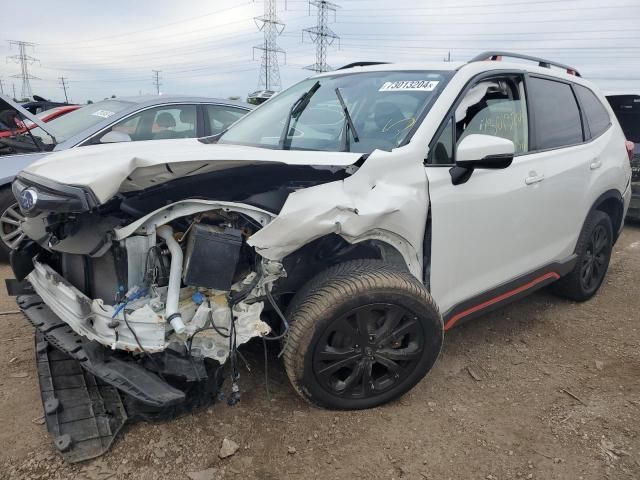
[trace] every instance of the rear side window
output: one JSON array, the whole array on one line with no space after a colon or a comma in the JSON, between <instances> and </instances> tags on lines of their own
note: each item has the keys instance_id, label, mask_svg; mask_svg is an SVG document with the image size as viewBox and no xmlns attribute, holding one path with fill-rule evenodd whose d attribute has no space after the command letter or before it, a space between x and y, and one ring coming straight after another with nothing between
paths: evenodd
<instances>
[{"instance_id":1,"label":"rear side window","mask_svg":"<svg viewBox=\"0 0 640 480\"><path fill-rule=\"evenodd\" d=\"M247 111L231 107L219 105L207 105L206 109L209 121L210 129L210 135L216 135L221 133L247 113Z\"/></svg>"},{"instance_id":2,"label":"rear side window","mask_svg":"<svg viewBox=\"0 0 640 480\"><path fill-rule=\"evenodd\" d=\"M584 111L592 138L597 137L606 131L611 123L609 115L607 111L600 101L592 91L587 88L580 85L574 85L576 92Z\"/></svg>"},{"instance_id":3,"label":"rear side window","mask_svg":"<svg viewBox=\"0 0 640 480\"><path fill-rule=\"evenodd\" d=\"M531 77L528 83L529 102L533 113L534 128L536 141L536 150L542 150L574 145L583 142L583 134L579 108L570 85L560 82L535 77Z\"/></svg>"}]
</instances>

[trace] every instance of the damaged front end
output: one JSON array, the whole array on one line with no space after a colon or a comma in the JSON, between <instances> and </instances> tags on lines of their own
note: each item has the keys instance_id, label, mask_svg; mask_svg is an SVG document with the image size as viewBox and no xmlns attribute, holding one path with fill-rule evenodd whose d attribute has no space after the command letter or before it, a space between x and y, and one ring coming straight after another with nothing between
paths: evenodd
<instances>
[{"instance_id":1,"label":"damaged front end","mask_svg":"<svg viewBox=\"0 0 640 480\"><path fill-rule=\"evenodd\" d=\"M167 203L167 191L176 187L170 183L154 194L150 189L118 196L100 205L84 188L61 185L25 173L14 184L14 193L27 217L23 227L31 241L12 254L12 265L17 278L28 280L35 293L18 297L19 306L37 330L38 365L47 422L55 443L68 461L77 461L103 454L126 418L162 419L210 403L221 396L222 379L229 374L232 380L228 403L235 404L239 399L236 347L256 337L276 338L284 332L283 317L274 314L274 284L286 275L282 263L259 256L247 241L275 218L275 214L249 203L189 198ZM57 368L66 362L74 374L73 390L69 390L69 370ZM277 189L292 188L287 179ZM194 190L201 177L191 177ZM158 208L156 197L168 204Z\"/></svg>"}]
</instances>

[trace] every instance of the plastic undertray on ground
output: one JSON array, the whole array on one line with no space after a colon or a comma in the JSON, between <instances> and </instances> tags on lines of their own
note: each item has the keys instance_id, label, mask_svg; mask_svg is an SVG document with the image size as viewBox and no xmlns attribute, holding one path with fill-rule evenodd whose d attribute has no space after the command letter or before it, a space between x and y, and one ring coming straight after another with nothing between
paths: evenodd
<instances>
[{"instance_id":1,"label":"plastic undertray on ground","mask_svg":"<svg viewBox=\"0 0 640 480\"><path fill-rule=\"evenodd\" d=\"M47 428L53 438L54 444L66 461L73 463L94 458L103 454L109 449L115 438L127 420L127 414L119 393L116 388L103 382L82 368L76 360L49 344L41 332L36 331L36 360L41 393Z\"/></svg>"}]
</instances>

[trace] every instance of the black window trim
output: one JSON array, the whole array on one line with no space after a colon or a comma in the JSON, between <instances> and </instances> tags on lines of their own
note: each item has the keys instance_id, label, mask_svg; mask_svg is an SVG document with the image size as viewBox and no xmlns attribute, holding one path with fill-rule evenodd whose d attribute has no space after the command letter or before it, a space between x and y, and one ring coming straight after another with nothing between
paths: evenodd
<instances>
[{"instance_id":1,"label":"black window trim","mask_svg":"<svg viewBox=\"0 0 640 480\"><path fill-rule=\"evenodd\" d=\"M515 76L519 76L523 77L528 123L527 121L529 144L532 133L532 125L529 105L528 90L526 79L527 72L523 70L506 70L495 70L483 72L472 77L465 85L458 95L434 134L428 146L429 150L423 162L425 166L432 167L450 167L455 166L455 155L456 151L455 144L455 127L452 130L452 145L453 163L445 164L435 164L431 162L431 155L434 150L435 144L446 127L450 119L452 118L455 126L455 118L454 120L455 111L470 89L478 83L485 80L496 77ZM514 155L516 157L528 154L530 152L524 152Z\"/></svg>"},{"instance_id":2,"label":"black window trim","mask_svg":"<svg viewBox=\"0 0 640 480\"><path fill-rule=\"evenodd\" d=\"M538 147L539 141L538 136L538 132L534 129L533 143L532 144L533 148L529 150L526 154L534 154L547 152L561 149L574 147L588 143L590 140L587 138L588 130L583 110L573 86L574 82L556 77L535 73L525 73L525 82L530 82L530 78L537 78L565 84L569 86L579 112L582 134L582 141L576 143L543 149Z\"/></svg>"},{"instance_id":3,"label":"black window trim","mask_svg":"<svg viewBox=\"0 0 640 480\"><path fill-rule=\"evenodd\" d=\"M613 124L610 113L606 106L602 102L596 93L590 88L584 85L574 83L572 86L582 114L584 118L583 121L587 132L589 133L588 138L589 141L594 140L598 138L604 134L611 128ZM588 116L587 116L582 104L580 97L577 93L575 86L579 86L589 91L596 99L604 109L607 114L609 121L607 126L600 134L593 136L589 122Z\"/></svg>"},{"instance_id":4,"label":"black window trim","mask_svg":"<svg viewBox=\"0 0 640 480\"><path fill-rule=\"evenodd\" d=\"M471 87L480 81L496 76L512 75L521 74L524 78L524 86L528 120L529 151L514 155L518 157L547 152L591 143L609 130L613 124L610 117L609 127L599 135L594 137L592 136L584 110L576 91L573 81L539 73L532 73L525 70L494 70L479 74L471 78L463 88L436 131L429 144L429 153L424 160L424 165L430 167L450 167L455 165L455 144L453 152L454 158L454 164L432 164L430 157L436 142L446 127L448 120L452 118L456 108ZM569 85L579 110L583 137L582 142L545 149L537 149L537 133L534 128L535 115L531 108L531 102L529 96L529 88L530 78L539 78L564 83ZM592 92L598 98L590 87L579 84Z\"/></svg>"}]
</instances>

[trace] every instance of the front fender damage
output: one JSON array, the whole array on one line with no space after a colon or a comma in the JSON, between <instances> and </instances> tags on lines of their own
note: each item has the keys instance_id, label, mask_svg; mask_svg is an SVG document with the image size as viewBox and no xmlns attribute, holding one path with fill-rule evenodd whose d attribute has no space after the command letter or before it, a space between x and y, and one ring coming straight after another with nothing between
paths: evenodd
<instances>
[{"instance_id":1,"label":"front fender damage","mask_svg":"<svg viewBox=\"0 0 640 480\"><path fill-rule=\"evenodd\" d=\"M254 234L248 241L261 256L273 260L279 260L317 238L333 233L338 234L351 243L358 243L365 240L379 240L392 246L401 253L406 264L413 275L422 280L422 243L428 207L427 184L424 169L421 162L416 162L415 157L397 148L393 153L381 151L373 152L355 174L343 180L307 188L290 194L278 216L265 227Z\"/></svg>"}]
</instances>

